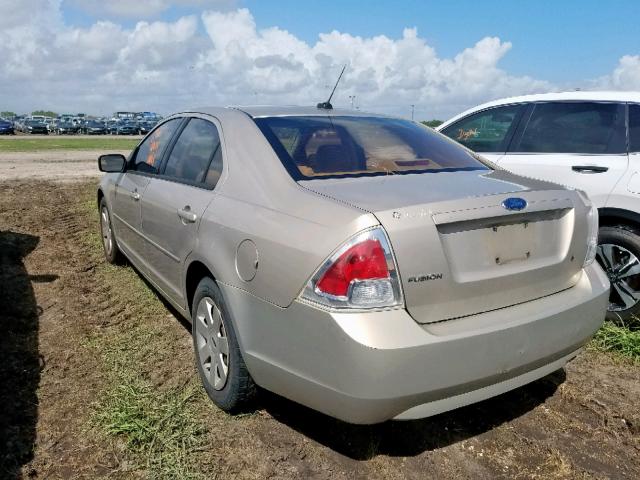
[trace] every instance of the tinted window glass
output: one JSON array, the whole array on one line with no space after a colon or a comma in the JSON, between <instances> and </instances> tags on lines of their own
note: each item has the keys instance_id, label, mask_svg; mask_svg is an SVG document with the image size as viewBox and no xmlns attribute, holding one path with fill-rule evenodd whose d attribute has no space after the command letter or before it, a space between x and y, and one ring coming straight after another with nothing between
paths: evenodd
<instances>
[{"instance_id":1,"label":"tinted window glass","mask_svg":"<svg viewBox=\"0 0 640 480\"><path fill-rule=\"evenodd\" d=\"M415 173L454 170L468 170L488 168L465 150L426 127L405 120L373 117L329 116L290 117L263 117L255 120L292 176L297 179L339 176Z\"/></svg>"},{"instance_id":2,"label":"tinted window glass","mask_svg":"<svg viewBox=\"0 0 640 480\"><path fill-rule=\"evenodd\" d=\"M619 104L589 103L576 102L570 103L555 102L536 104L518 145L513 147L510 151L521 152L550 153L574 153L595 154L622 153L626 151L625 141L624 106Z\"/></svg>"},{"instance_id":3,"label":"tinted window glass","mask_svg":"<svg viewBox=\"0 0 640 480\"><path fill-rule=\"evenodd\" d=\"M213 186L217 180L213 174L208 175L209 167L216 154L220 149L220 141L217 129L211 122L196 118L192 118L180 135L170 155L165 168L164 174L175 178L197 183L203 182L207 176L207 184ZM221 155L217 160L221 165Z\"/></svg>"},{"instance_id":4,"label":"tinted window glass","mask_svg":"<svg viewBox=\"0 0 640 480\"><path fill-rule=\"evenodd\" d=\"M518 105L499 107L483 111L469 116L445 128L442 133L455 140L474 151L481 152L505 152L507 147L506 143L518 114L522 106Z\"/></svg>"},{"instance_id":5,"label":"tinted window glass","mask_svg":"<svg viewBox=\"0 0 640 480\"><path fill-rule=\"evenodd\" d=\"M134 160L133 170L151 173L157 173L165 149L169 141L179 125L182 119L174 119L165 123L152 132L139 147Z\"/></svg>"},{"instance_id":6,"label":"tinted window glass","mask_svg":"<svg viewBox=\"0 0 640 480\"><path fill-rule=\"evenodd\" d=\"M629 105L629 152L640 152L640 105Z\"/></svg>"}]
</instances>

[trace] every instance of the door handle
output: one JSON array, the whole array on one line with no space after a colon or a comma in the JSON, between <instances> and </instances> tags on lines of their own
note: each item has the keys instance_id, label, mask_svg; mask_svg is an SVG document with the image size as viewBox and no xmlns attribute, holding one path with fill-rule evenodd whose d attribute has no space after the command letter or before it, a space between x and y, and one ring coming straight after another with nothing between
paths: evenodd
<instances>
[{"instance_id":1,"label":"door handle","mask_svg":"<svg viewBox=\"0 0 640 480\"><path fill-rule=\"evenodd\" d=\"M194 223L197 219L197 215L193 212L191 211L190 206L185 206L184 208L176 210L178 215L184 222L189 223Z\"/></svg>"},{"instance_id":2,"label":"door handle","mask_svg":"<svg viewBox=\"0 0 640 480\"><path fill-rule=\"evenodd\" d=\"M576 165L571 167L573 171L580 173L603 173L608 171L608 167L597 166L591 165Z\"/></svg>"},{"instance_id":3,"label":"door handle","mask_svg":"<svg viewBox=\"0 0 640 480\"><path fill-rule=\"evenodd\" d=\"M135 201L139 201L140 199L140 194L136 191L132 191L130 195L133 200Z\"/></svg>"}]
</instances>

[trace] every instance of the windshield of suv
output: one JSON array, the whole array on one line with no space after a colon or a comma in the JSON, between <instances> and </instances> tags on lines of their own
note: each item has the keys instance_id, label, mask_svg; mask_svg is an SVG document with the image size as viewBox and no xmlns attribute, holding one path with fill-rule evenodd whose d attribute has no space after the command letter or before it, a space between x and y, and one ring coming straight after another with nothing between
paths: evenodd
<instances>
[{"instance_id":1,"label":"windshield of suv","mask_svg":"<svg viewBox=\"0 0 640 480\"><path fill-rule=\"evenodd\" d=\"M466 170L483 170L488 168L465 149L428 128L406 120L380 117L332 116L285 116L256 118L255 122L266 137L289 172L296 180L333 177L420 173Z\"/></svg>"}]
</instances>

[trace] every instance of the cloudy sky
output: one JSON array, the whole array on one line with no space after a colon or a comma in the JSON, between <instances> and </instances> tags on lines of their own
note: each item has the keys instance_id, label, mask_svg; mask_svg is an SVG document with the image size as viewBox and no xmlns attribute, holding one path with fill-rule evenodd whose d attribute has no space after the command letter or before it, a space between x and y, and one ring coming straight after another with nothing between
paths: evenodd
<instances>
[{"instance_id":1,"label":"cloudy sky","mask_svg":"<svg viewBox=\"0 0 640 480\"><path fill-rule=\"evenodd\" d=\"M26 113L35 109L106 114L119 110L152 110L163 114L200 105L257 104L314 104L326 98L344 63L348 68L333 102L335 106L349 106L351 94L360 109L408 116L414 103L418 119L445 118L476 104L500 97L553 90L584 89L640 90L640 45L636 23L640 15L640 3L636 0L609 2L586 0L513 2L491 1L458 1L268 0L0 0L0 109Z\"/></svg>"}]
</instances>

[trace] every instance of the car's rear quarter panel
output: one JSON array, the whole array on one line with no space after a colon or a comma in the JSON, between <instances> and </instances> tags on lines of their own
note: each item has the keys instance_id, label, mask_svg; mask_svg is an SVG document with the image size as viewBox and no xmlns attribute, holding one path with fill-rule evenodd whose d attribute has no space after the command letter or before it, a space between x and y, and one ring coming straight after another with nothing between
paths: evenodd
<instances>
[{"instance_id":1,"label":"car's rear quarter panel","mask_svg":"<svg viewBox=\"0 0 640 480\"><path fill-rule=\"evenodd\" d=\"M327 257L346 240L357 232L379 223L374 215L311 192L299 186L289 175L252 119L244 113L230 110L218 117L222 126L226 170L213 194L214 198L207 209L200 225L198 246L189 260L199 260L209 266L217 281L239 288L273 304L283 307L288 306L299 293L308 279ZM255 277L250 281L241 280L236 269L236 250L245 238L254 242L258 253L258 267Z\"/></svg>"}]
</instances>

